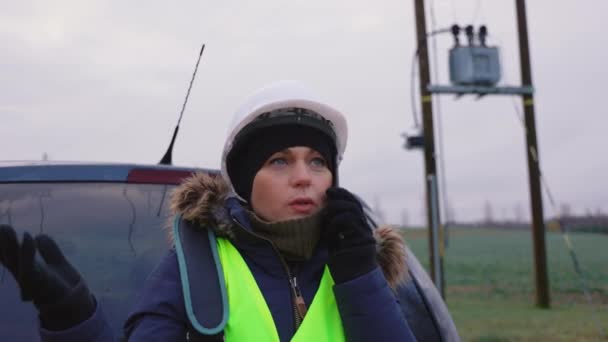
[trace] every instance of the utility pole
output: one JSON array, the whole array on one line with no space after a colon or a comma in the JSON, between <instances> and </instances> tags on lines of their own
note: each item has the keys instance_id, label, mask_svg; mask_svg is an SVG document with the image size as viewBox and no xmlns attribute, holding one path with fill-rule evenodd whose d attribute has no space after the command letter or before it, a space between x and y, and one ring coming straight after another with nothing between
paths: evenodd
<instances>
[{"instance_id":1,"label":"utility pole","mask_svg":"<svg viewBox=\"0 0 608 342\"><path fill-rule=\"evenodd\" d=\"M423 143L413 142L412 146L423 145L425 154L425 175L427 214L429 228L429 250L431 277L441 294L445 297L444 289L442 229L440 222L435 155L432 104L432 94L455 94L459 96L466 94L488 95L492 94L501 95L521 95L523 101L529 180L529 186L532 217L532 230L535 264L536 305L542 308L550 308L549 287L546 254L545 232L540 179L539 155L537 142L534 111L534 90L532 82L525 0L515 0L520 47L521 86L500 86L462 82L455 82L450 86L430 84L430 73L428 55L424 0L414 0L417 37L417 56L419 60L421 105L423 121Z\"/></svg>"},{"instance_id":2,"label":"utility pole","mask_svg":"<svg viewBox=\"0 0 608 342\"><path fill-rule=\"evenodd\" d=\"M534 99L533 94L527 94L522 96L525 118L527 149L526 153L528 162L530 195L532 216L532 228L535 262L536 305L542 308L550 308L550 303L546 255L545 232L540 181L539 154L538 150L536 133L534 107ZM530 59L526 13L525 0L516 0L516 7L520 49L521 76L522 86L532 86L531 66Z\"/></svg>"},{"instance_id":3,"label":"utility pole","mask_svg":"<svg viewBox=\"0 0 608 342\"><path fill-rule=\"evenodd\" d=\"M427 213L427 219L429 230L429 245L430 271L432 280L438 288L443 298L445 298L445 286L443 274L443 249L437 245L443 240L440 236L440 222L436 165L435 154L433 117L432 96L427 87L430 83L430 73L428 51L424 0L415 0L415 13L417 40L417 51L419 66L419 72L421 104L423 123L424 151L425 163L425 178Z\"/></svg>"}]
</instances>

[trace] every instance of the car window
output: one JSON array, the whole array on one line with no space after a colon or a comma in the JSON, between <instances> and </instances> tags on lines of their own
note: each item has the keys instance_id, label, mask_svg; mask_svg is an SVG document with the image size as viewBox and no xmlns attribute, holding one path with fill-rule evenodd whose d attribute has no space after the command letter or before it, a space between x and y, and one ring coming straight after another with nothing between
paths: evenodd
<instances>
[{"instance_id":1,"label":"car window","mask_svg":"<svg viewBox=\"0 0 608 342\"><path fill-rule=\"evenodd\" d=\"M147 276L169 248L165 226L169 220L168 201L173 186L142 184L96 183L9 183L0 185L0 223L11 224L19 233L20 238L24 230L34 234L44 232L55 239L68 259L81 273L98 300L116 333L120 334L123 323L133 305L136 294ZM32 303L21 303L17 286L8 270L0 266L0 341L15 341L19 340L38 341L38 321Z\"/></svg>"}]
</instances>

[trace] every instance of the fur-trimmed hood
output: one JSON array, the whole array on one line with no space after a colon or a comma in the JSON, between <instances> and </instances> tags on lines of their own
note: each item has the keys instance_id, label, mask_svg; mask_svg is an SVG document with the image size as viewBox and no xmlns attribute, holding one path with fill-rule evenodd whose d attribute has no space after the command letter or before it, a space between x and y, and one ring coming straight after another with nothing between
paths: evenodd
<instances>
[{"instance_id":1,"label":"fur-trimmed hood","mask_svg":"<svg viewBox=\"0 0 608 342\"><path fill-rule=\"evenodd\" d=\"M214 176L199 172L186 179L172 192L170 205L173 215L182 215L183 219L192 222L195 226L212 228L217 236L229 238L233 238L236 228L225 204L226 200L231 196L230 186L220 177ZM408 276L406 260L405 243L400 234L389 226L382 226L374 230L374 234L377 244L377 259L390 286L394 289L400 284L406 281ZM169 237L173 242L172 229L168 229Z\"/></svg>"}]
</instances>

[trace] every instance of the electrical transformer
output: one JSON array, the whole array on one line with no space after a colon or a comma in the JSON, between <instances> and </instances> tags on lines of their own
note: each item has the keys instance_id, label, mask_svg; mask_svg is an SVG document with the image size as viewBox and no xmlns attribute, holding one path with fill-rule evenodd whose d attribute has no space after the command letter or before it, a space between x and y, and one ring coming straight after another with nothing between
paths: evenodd
<instances>
[{"instance_id":1,"label":"electrical transformer","mask_svg":"<svg viewBox=\"0 0 608 342\"><path fill-rule=\"evenodd\" d=\"M452 47L449 56L450 79L453 84L462 85L474 85L493 86L500 81L501 74L498 47L476 46L457 46Z\"/></svg>"}]
</instances>

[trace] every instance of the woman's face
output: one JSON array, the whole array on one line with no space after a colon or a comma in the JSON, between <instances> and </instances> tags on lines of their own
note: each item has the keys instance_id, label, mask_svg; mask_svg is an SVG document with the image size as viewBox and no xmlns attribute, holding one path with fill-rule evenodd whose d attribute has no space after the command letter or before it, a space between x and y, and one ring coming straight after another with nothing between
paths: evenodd
<instances>
[{"instance_id":1,"label":"woman's face","mask_svg":"<svg viewBox=\"0 0 608 342\"><path fill-rule=\"evenodd\" d=\"M320 153L308 147L291 147L270 156L254 177L251 196L251 202L253 210L260 218L270 222L301 218L315 213L323 207L325 198L325 193L332 183L332 175L325 160Z\"/></svg>"}]
</instances>

